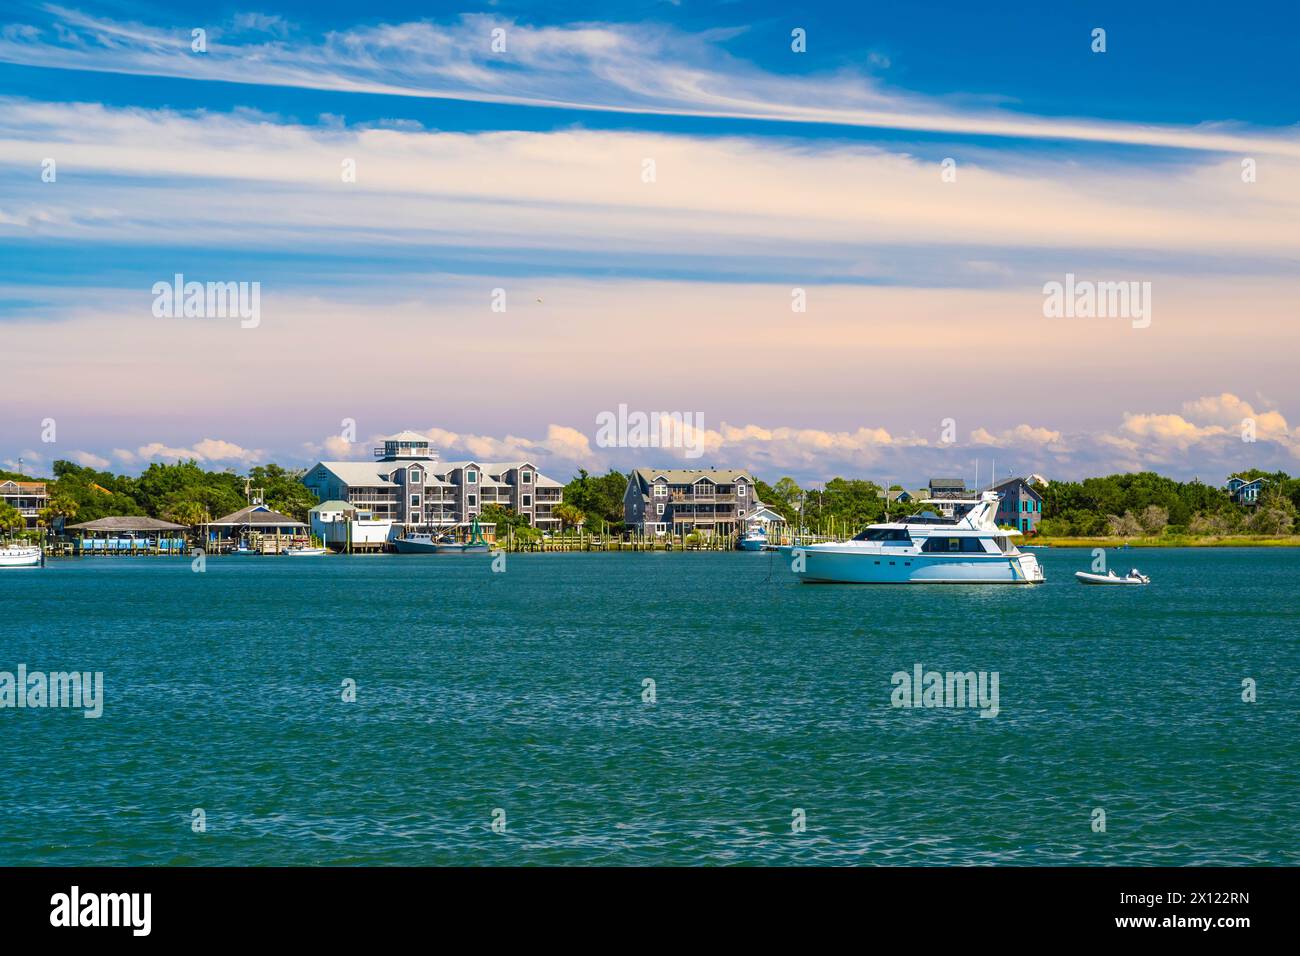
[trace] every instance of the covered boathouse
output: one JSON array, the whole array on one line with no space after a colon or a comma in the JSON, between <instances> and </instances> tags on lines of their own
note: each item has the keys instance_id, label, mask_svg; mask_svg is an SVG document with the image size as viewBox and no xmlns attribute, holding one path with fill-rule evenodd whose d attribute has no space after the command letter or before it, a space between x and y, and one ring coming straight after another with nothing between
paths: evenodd
<instances>
[{"instance_id":1,"label":"covered boathouse","mask_svg":"<svg viewBox=\"0 0 1300 956\"><path fill-rule=\"evenodd\" d=\"M65 534L71 542L74 554L184 554L186 550L186 526L143 516L109 517L65 526Z\"/></svg>"},{"instance_id":2,"label":"covered boathouse","mask_svg":"<svg viewBox=\"0 0 1300 956\"><path fill-rule=\"evenodd\" d=\"M310 542L309 531L307 524L273 510L260 502L206 524L206 539L209 553L221 553L237 547L242 543L252 550L265 554L277 554L290 546L304 546Z\"/></svg>"}]
</instances>

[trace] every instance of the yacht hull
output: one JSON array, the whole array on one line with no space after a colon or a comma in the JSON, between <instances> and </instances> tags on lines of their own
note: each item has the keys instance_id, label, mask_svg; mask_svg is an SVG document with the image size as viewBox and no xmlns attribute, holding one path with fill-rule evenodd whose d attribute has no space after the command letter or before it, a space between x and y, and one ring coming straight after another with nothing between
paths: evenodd
<instances>
[{"instance_id":1,"label":"yacht hull","mask_svg":"<svg viewBox=\"0 0 1300 956\"><path fill-rule=\"evenodd\" d=\"M1036 557L1025 554L1008 555L976 554L944 555L888 553L830 549L823 546L802 548L802 571L793 566L796 575L805 583L920 584L993 584L1022 585L1042 583L1044 578ZM794 548L782 547L781 552L795 562Z\"/></svg>"},{"instance_id":2,"label":"yacht hull","mask_svg":"<svg viewBox=\"0 0 1300 956\"><path fill-rule=\"evenodd\" d=\"M0 568L29 567L39 566L41 561L41 552L40 548L16 548L0 549Z\"/></svg>"}]
</instances>

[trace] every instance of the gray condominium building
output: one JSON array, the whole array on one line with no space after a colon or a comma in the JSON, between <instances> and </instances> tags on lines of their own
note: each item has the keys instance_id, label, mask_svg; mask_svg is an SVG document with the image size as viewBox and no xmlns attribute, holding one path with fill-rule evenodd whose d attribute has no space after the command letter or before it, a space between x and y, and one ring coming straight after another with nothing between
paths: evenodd
<instances>
[{"instance_id":1,"label":"gray condominium building","mask_svg":"<svg viewBox=\"0 0 1300 956\"><path fill-rule=\"evenodd\" d=\"M472 460L444 462L430 448L429 438L408 430L384 439L382 448L375 448L375 462L338 461L317 463L301 480L321 501L343 501L378 519L392 520L395 526L444 528L471 521L488 505L499 505L527 518L530 524L546 531L560 526L553 509L562 502L562 484L540 473L531 461L483 462Z\"/></svg>"},{"instance_id":2,"label":"gray condominium building","mask_svg":"<svg viewBox=\"0 0 1300 956\"><path fill-rule=\"evenodd\" d=\"M659 470L640 468L631 473L624 495L625 524L631 529L644 533L687 533L694 531L728 534L745 528L748 518L763 507L756 494L754 478L747 471L723 469L667 469Z\"/></svg>"}]
</instances>

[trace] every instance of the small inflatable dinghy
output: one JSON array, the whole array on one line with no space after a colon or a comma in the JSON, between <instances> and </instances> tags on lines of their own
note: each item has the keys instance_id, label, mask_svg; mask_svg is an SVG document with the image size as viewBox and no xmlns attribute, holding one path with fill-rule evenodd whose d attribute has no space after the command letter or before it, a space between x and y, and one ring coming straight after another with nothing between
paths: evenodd
<instances>
[{"instance_id":1,"label":"small inflatable dinghy","mask_svg":"<svg viewBox=\"0 0 1300 956\"><path fill-rule=\"evenodd\" d=\"M1133 567L1126 576L1118 576L1113 569L1105 575L1083 572L1076 572L1075 577L1081 584L1098 585L1144 585L1150 583L1150 578Z\"/></svg>"}]
</instances>

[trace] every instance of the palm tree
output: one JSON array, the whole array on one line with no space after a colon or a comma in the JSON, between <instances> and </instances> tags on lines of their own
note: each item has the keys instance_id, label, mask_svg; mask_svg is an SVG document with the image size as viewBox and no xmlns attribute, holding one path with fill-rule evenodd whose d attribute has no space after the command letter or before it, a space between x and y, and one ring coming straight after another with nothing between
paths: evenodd
<instances>
[{"instance_id":1,"label":"palm tree","mask_svg":"<svg viewBox=\"0 0 1300 956\"><path fill-rule=\"evenodd\" d=\"M195 527L209 523L211 519L209 512L203 504L193 500L186 500L174 504L165 510L163 516L166 520L191 527Z\"/></svg>"},{"instance_id":2,"label":"palm tree","mask_svg":"<svg viewBox=\"0 0 1300 956\"><path fill-rule=\"evenodd\" d=\"M4 502L0 502L0 533L16 533L26 529L26 521L23 515L14 507Z\"/></svg>"},{"instance_id":3,"label":"palm tree","mask_svg":"<svg viewBox=\"0 0 1300 956\"><path fill-rule=\"evenodd\" d=\"M582 525L586 519L585 514L575 506L568 504L559 504L553 510L552 515L558 519L564 528Z\"/></svg>"}]
</instances>

